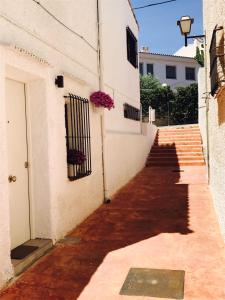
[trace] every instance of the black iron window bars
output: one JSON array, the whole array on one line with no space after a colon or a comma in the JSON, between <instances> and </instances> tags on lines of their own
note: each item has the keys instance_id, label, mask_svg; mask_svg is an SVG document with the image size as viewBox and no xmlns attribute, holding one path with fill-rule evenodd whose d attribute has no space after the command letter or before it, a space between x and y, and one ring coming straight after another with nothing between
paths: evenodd
<instances>
[{"instance_id":1,"label":"black iron window bars","mask_svg":"<svg viewBox=\"0 0 225 300\"><path fill-rule=\"evenodd\" d=\"M68 177L70 181L73 181L80 178L90 175L92 171L91 166L91 145L90 128L89 105L89 100L72 94L67 95L69 96L63 96L66 100L65 105L65 114L66 136L67 159L68 171Z\"/></svg>"},{"instance_id":2,"label":"black iron window bars","mask_svg":"<svg viewBox=\"0 0 225 300\"><path fill-rule=\"evenodd\" d=\"M124 117L132 120L139 121L140 121L140 109L138 109L126 103L124 105Z\"/></svg>"},{"instance_id":3,"label":"black iron window bars","mask_svg":"<svg viewBox=\"0 0 225 300\"><path fill-rule=\"evenodd\" d=\"M130 63L136 68L138 67L138 55L137 44L137 40L133 33L130 29L129 27L126 28L127 42L127 58Z\"/></svg>"},{"instance_id":4,"label":"black iron window bars","mask_svg":"<svg viewBox=\"0 0 225 300\"><path fill-rule=\"evenodd\" d=\"M225 83L225 56L224 37L224 33L223 28L221 25L220 27L216 26L213 32L210 49L209 51L210 53L210 69L211 89L211 95L214 96L217 92L222 83ZM222 35L218 35L219 31L221 33L222 31Z\"/></svg>"}]
</instances>

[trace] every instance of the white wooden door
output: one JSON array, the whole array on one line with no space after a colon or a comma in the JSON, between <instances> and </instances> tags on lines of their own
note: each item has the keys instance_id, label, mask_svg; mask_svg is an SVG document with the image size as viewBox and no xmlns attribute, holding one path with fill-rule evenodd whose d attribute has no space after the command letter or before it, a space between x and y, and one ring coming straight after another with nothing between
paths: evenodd
<instances>
[{"instance_id":1,"label":"white wooden door","mask_svg":"<svg viewBox=\"0 0 225 300\"><path fill-rule=\"evenodd\" d=\"M26 106L25 90L25 86L23 83L7 79L6 80L6 97L7 119L8 159L9 163L8 168L8 173L10 208L10 223L11 245L11 250L30 239L30 217L28 185L28 170L26 165L28 153L27 152L28 147L27 142Z\"/></svg>"}]
</instances>

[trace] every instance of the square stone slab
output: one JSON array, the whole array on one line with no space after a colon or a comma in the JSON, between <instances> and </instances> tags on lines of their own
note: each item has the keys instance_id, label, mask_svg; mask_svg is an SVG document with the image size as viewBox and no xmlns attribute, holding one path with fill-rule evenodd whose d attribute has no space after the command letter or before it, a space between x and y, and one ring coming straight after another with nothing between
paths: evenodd
<instances>
[{"instance_id":1,"label":"square stone slab","mask_svg":"<svg viewBox=\"0 0 225 300\"><path fill-rule=\"evenodd\" d=\"M185 272L181 270L165 270L155 269L135 268L131 268L124 283L120 292L121 295L138 296L144 296L160 298L175 299L184 299L184 280Z\"/></svg>"}]
</instances>

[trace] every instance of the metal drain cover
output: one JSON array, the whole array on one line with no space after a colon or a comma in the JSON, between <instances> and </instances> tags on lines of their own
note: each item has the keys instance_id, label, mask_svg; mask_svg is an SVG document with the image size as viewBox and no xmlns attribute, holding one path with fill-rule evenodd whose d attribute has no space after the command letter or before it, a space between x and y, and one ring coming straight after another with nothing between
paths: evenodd
<instances>
[{"instance_id":1,"label":"metal drain cover","mask_svg":"<svg viewBox=\"0 0 225 300\"><path fill-rule=\"evenodd\" d=\"M60 244L73 245L79 244L81 242L81 238L79 237L74 237L66 236L65 238L59 241Z\"/></svg>"},{"instance_id":2,"label":"metal drain cover","mask_svg":"<svg viewBox=\"0 0 225 300\"><path fill-rule=\"evenodd\" d=\"M183 299L184 295L184 280L185 272L181 270L165 270L155 269L135 268L131 268L120 292L121 295L138 296L144 296L160 298L177 299Z\"/></svg>"}]
</instances>

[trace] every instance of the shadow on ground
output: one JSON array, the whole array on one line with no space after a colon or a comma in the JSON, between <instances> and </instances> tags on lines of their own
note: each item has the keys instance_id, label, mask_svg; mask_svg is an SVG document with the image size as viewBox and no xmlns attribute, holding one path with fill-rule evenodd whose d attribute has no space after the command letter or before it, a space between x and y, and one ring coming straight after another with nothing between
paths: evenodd
<instances>
[{"instance_id":1,"label":"shadow on ground","mask_svg":"<svg viewBox=\"0 0 225 300\"><path fill-rule=\"evenodd\" d=\"M175 166L166 168L146 168L141 172L126 186L116 195L111 204L103 205L88 218L75 230L69 236L80 238L80 242L76 244L58 244L56 248L38 262L35 266L31 268L10 288L3 293L0 299L64 299L68 300L77 298L87 284L94 273L109 252L125 247L163 233L172 233L189 234L192 232L189 228L189 218L188 185L184 184L178 184L180 176L178 164L176 161Z\"/></svg>"}]
</instances>

